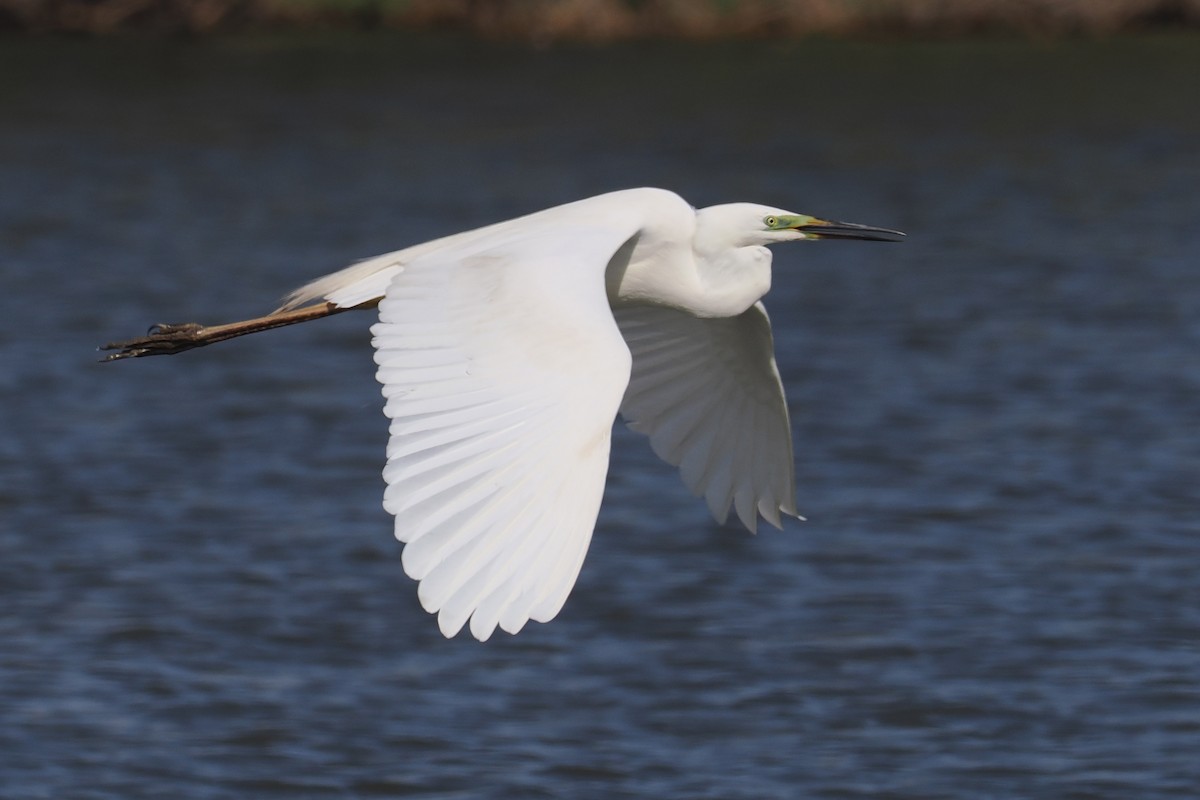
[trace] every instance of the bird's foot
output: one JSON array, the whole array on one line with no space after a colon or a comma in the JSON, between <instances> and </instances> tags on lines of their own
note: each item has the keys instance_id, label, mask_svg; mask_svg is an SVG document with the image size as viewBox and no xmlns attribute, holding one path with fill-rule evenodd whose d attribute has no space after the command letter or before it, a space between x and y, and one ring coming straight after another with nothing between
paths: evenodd
<instances>
[{"instance_id":1,"label":"bird's foot","mask_svg":"<svg viewBox=\"0 0 1200 800\"><path fill-rule=\"evenodd\" d=\"M329 316L347 310L330 302L324 302L299 308L277 311L265 316L229 323L207 326L196 323L168 324L158 324L151 327L145 336L134 339L109 343L98 349L115 351L105 356L102 361L110 361L156 355L171 355L249 334Z\"/></svg>"},{"instance_id":2,"label":"bird's foot","mask_svg":"<svg viewBox=\"0 0 1200 800\"><path fill-rule=\"evenodd\" d=\"M111 342L100 347L103 351L115 351L104 356L101 360L105 362L154 355L169 355L202 346L211 342L205 335L206 327L197 323L182 323L180 324L157 324L150 327L145 336L123 341Z\"/></svg>"}]
</instances>

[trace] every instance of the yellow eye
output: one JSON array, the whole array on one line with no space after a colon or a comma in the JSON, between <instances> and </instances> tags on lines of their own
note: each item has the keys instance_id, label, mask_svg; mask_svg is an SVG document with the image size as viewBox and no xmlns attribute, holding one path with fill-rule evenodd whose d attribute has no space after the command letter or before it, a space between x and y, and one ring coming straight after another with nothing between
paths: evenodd
<instances>
[{"instance_id":1,"label":"yellow eye","mask_svg":"<svg viewBox=\"0 0 1200 800\"><path fill-rule=\"evenodd\" d=\"M773 216L766 216L763 221L765 225L769 228L774 228L778 223L777 217Z\"/></svg>"}]
</instances>

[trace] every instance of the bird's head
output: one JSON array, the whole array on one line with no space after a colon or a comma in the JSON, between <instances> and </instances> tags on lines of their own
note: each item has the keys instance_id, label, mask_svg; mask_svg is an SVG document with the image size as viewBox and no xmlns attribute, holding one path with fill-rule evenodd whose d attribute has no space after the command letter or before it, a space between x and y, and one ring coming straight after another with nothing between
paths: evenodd
<instances>
[{"instance_id":1,"label":"bird's head","mask_svg":"<svg viewBox=\"0 0 1200 800\"><path fill-rule=\"evenodd\" d=\"M739 247L759 246L799 240L832 239L852 239L895 242L903 239L905 234L894 230L852 223L831 221L753 203L734 203L708 207L698 212L698 227L705 237L723 241L726 246Z\"/></svg>"}]
</instances>

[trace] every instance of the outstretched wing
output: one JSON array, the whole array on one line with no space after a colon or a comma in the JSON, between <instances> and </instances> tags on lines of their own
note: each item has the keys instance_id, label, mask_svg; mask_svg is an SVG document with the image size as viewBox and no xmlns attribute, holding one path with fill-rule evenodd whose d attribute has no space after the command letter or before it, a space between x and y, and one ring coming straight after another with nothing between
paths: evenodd
<instances>
[{"instance_id":1,"label":"outstretched wing","mask_svg":"<svg viewBox=\"0 0 1200 800\"><path fill-rule=\"evenodd\" d=\"M612 425L629 378L630 354L615 324L606 298L604 273L610 257L636 230L572 225L566 230L502 231L428 254L404 264L379 305L380 321L371 328L390 427L384 507L396 517L395 534L404 543L404 571L420 582L418 594L424 609L437 613L442 633L453 637L469 619L472 635L485 641L498 626L514 634L530 619L545 622L557 615L575 582L595 524L606 478Z\"/></svg>"},{"instance_id":2,"label":"outstretched wing","mask_svg":"<svg viewBox=\"0 0 1200 800\"><path fill-rule=\"evenodd\" d=\"M745 527L754 532L759 514L776 527L781 526L780 512L796 516L793 455L787 405L775 360L769 318L761 302L733 318L699 318L669 308L634 304L614 306L613 313L633 356L631 380L620 410L632 429L648 435L655 454L680 469L684 482L693 493L704 497L715 519L724 523L732 504Z\"/></svg>"}]
</instances>

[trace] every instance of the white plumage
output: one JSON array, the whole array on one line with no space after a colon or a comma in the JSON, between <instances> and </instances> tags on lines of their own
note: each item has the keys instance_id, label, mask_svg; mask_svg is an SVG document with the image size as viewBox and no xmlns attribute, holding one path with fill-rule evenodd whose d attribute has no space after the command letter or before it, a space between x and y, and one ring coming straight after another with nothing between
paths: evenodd
<instances>
[{"instance_id":1,"label":"white plumage","mask_svg":"<svg viewBox=\"0 0 1200 800\"><path fill-rule=\"evenodd\" d=\"M546 622L560 611L579 573L598 514L608 468L611 428L618 410L666 462L679 467L684 481L723 523L731 508L751 532L761 517L779 527L782 515L796 516L791 438L786 400L774 359L769 319L761 302L771 283L770 243L821 238L899 239L899 232L822 220L756 204L736 203L695 210L676 194L660 189L633 189L590 198L369 259L300 287L273 316L222 326L161 326L146 337L106 346L120 351L108 359L170 353L351 308L378 306L379 322L371 328L389 428L384 506L394 516L405 572L419 582L419 599L449 637L469 622L473 636L485 641L497 627L514 634L531 619Z\"/></svg>"}]
</instances>

